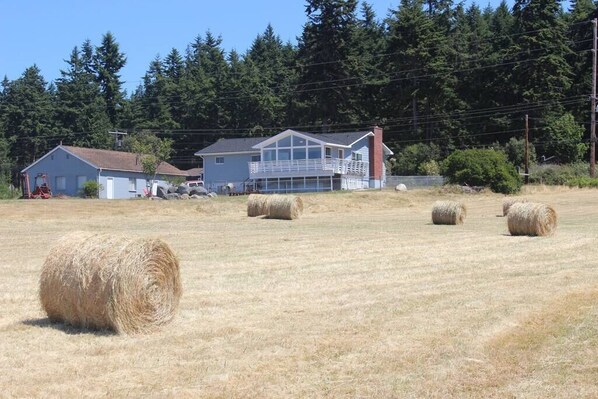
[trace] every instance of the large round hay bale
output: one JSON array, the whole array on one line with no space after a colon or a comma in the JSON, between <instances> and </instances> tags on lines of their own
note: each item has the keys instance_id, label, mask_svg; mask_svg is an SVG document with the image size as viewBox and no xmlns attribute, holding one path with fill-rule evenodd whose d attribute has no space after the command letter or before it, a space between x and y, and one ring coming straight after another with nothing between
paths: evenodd
<instances>
[{"instance_id":1,"label":"large round hay bale","mask_svg":"<svg viewBox=\"0 0 598 399\"><path fill-rule=\"evenodd\" d=\"M247 207L247 213L248 217L253 217L265 215L268 215L269 211L269 196L261 194L251 194L248 196Z\"/></svg>"},{"instance_id":2,"label":"large round hay bale","mask_svg":"<svg viewBox=\"0 0 598 399\"><path fill-rule=\"evenodd\" d=\"M547 236L553 234L557 226L557 215L555 210L551 206L544 204L528 202L524 203L516 203L512 204L508 212L507 217L508 228L511 235Z\"/></svg>"},{"instance_id":3,"label":"large round hay bale","mask_svg":"<svg viewBox=\"0 0 598 399\"><path fill-rule=\"evenodd\" d=\"M303 202L300 197L292 195L270 195L268 199L269 207L268 218L275 219L280 219L291 220L298 219L301 215L303 211Z\"/></svg>"},{"instance_id":4,"label":"large round hay bale","mask_svg":"<svg viewBox=\"0 0 598 399\"><path fill-rule=\"evenodd\" d=\"M503 200L503 216L507 216L509 210L511 206L515 203L519 203L528 202L526 198L508 197Z\"/></svg>"},{"instance_id":5,"label":"large round hay bale","mask_svg":"<svg viewBox=\"0 0 598 399\"><path fill-rule=\"evenodd\" d=\"M99 329L109 329L126 334L148 332L171 321L177 311L182 291L178 259L168 245L160 239L130 238L116 235L76 232L63 237L48 255L43 266L40 281L40 301L50 320L54 322L60 321L79 327Z\"/></svg>"},{"instance_id":6,"label":"large round hay bale","mask_svg":"<svg viewBox=\"0 0 598 399\"><path fill-rule=\"evenodd\" d=\"M432 222L435 224L441 224L454 225L461 224L464 222L466 215L466 209L465 205L459 202L451 201L438 201L433 204L432 217Z\"/></svg>"}]
</instances>

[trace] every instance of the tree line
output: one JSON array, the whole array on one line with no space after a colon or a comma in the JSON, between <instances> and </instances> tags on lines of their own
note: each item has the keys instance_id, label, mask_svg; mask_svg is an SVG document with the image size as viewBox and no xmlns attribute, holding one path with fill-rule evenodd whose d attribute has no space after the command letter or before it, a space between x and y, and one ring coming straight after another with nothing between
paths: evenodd
<instances>
[{"instance_id":1,"label":"tree line","mask_svg":"<svg viewBox=\"0 0 598 399\"><path fill-rule=\"evenodd\" d=\"M125 93L119 73L126 64L126 57L113 34L107 32L98 46L87 40L72 49L57 80L48 84L35 64L26 69L17 80L3 79L0 90L0 176L16 178L18 171L60 143L95 148L113 148L113 138L107 131L150 132L173 141L172 163L184 169L198 165L193 153L223 137L267 136L288 128L313 132L359 130L377 124L384 128L385 141L396 152L412 145L426 145L445 156L456 149L503 145L522 135L524 115L529 115L531 138L538 154L569 162L585 157L589 135L592 58L592 19L597 17L596 4L590 0L576 0L565 11L557 0L516 0L511 9L504 0L496 7L465 6L452 0L403 0L385 16L377 16L369 4L355 0L305 0L306 22L296 44L284 43L269 24L244 53L223 50L221 38L208 31L192 40L183 52L174 48L165 56L151 60L139 87L131 94Z\"/></svg>"}]
</instances>

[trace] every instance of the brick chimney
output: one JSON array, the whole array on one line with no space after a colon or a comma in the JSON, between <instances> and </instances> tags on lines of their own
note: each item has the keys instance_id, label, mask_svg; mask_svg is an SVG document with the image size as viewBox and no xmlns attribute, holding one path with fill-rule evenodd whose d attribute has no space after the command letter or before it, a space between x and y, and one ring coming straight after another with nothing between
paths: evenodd
<instances>
[{"instance_id":1,"label":"brick chimney","mask_svg":"<svg viewBox=\"0 0 598 399\"><path fill-rule=\"evenodd\" d=\"M370 182L376 187L380 187L382 179L383 165L384 161L383 150L383 129L375 125L372 129L374 136L369 138L369 156Z\"/></svg>"}]
</instances>

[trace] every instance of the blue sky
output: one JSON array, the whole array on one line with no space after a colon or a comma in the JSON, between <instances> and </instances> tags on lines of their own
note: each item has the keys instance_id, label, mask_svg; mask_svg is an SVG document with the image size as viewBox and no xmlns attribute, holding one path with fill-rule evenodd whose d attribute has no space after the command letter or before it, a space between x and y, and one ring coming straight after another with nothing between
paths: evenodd
<instances>
[{"instance_id":1,"label":"blue sky","mask_svg":"<svg viewBox=\"0 0 598 399\"><path fill-rule=\"evenodd\" d=\"M242 54L247 50L256 36L264 31L268 23L272 24L275 32L285 41L290 40L294 44L306 21L304 0L171 0L167 1L141 0L56 0L50 1L14 0L3 3L0 19L0 79L6 75L10 81L19 78L25 69L36 63L48 83L60 76L60 69L66 69L65 61L73 48L88 38L96 46L101 44L102 35L111 30L127 58L127 64L121 71L121 77L129 93L138 86L151 60L159 53L163 58L173 47L183 52L193 39L209 30L214 34L222 36L224 49L228 51L234 48ZM386 16L389 8L396 8L400 0L370 0L379 18ZM493 0L489 3L495 6L500 0ZM479 1L480 5L488 5L488 1Z\"/></svg>"}]
</instances>

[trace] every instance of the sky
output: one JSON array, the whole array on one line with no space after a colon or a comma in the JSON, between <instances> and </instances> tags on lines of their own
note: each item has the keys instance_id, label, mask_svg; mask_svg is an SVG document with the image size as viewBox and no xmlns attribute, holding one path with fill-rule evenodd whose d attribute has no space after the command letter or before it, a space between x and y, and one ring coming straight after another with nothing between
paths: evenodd
<instances>
[{"instance_id":1,"label":"sky","mask_svg":"<svg viewBox=\"0 0 598 399\"><path fill-rule=\"evenodd\" d=\"M67 66L65 62L74 47L79 46L88 38L94 46L100 46L103 34L111 31L128 61L121 71L121 78L124 82L123 87L130 95L139 84L151 61L158 55L165 57L173 47L183 54L188 45L199 35L205 36L206 30L222 37L222 46L225 51L236 50L241 54L245 53L257 35L263 33L269 23L284 42L289 41L295 44L307 19L304 0L170 0L166 1L144 0L55 0L51 1L35 0L15 0L3 2L0 17L0 80L5 76L10 80L18 79L27 68L36 64L47 82L54 81ZM390 8L395 9L401 0L369 0L379 19L385 18ZM482 6L489 4L495 7L499 0L479 2Z\"/></svg>"}]
</instances>

